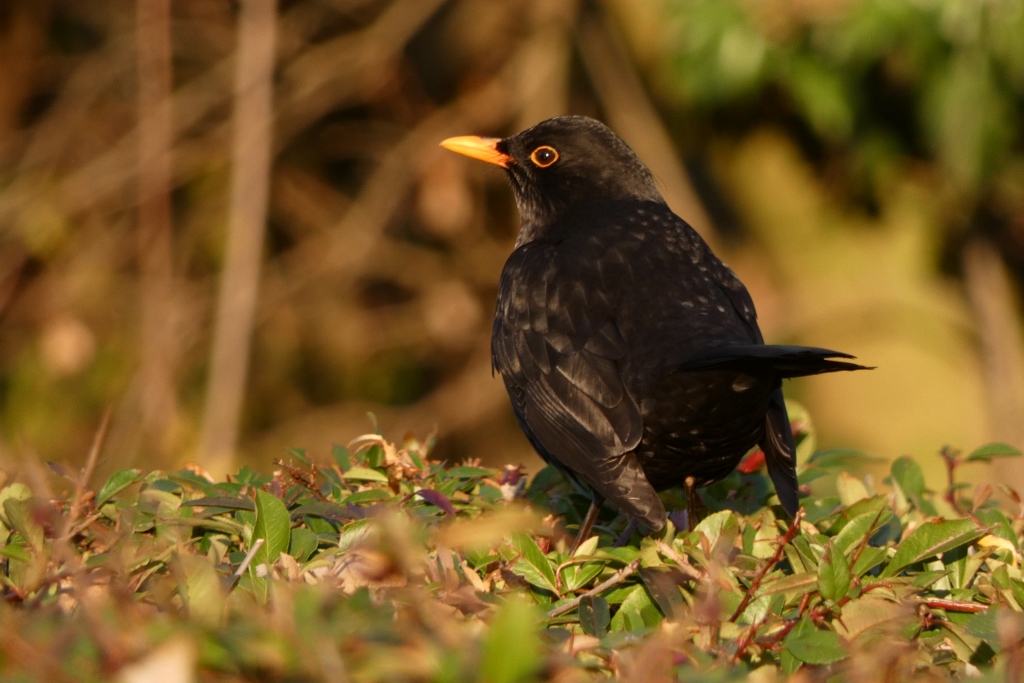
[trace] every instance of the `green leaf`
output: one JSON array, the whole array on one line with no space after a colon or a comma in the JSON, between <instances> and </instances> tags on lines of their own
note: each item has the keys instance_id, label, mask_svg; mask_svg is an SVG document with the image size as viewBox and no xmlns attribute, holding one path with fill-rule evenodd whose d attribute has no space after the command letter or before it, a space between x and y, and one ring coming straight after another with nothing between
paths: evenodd
<instances>
[{"instance_id":1,"label":"green leaf","mask_svg":"<svg viewBox=\"0 0 1024 683\"><path fill-rule=\"evenodd\" d=\"M208 558L183 552L177 558L178 577L180 586L179 591L191 617L208 626L215 626L220 622L224 614L225 596L220 581L220 577L215 568Z\"/></svg>"},{"instance_id":2,"label":"green leaf","mask_svg":"<svg viewBox=\"0 0 1024 683\"><path fill-rule=\"evenodd\" d=\"M495 472L492 470L478 467L466 466L459 466L446 471L447 478L472 478L494 476Z\"/></svg>"},{"instance_id":3,"label":"green leaf","mask_svg":"<svg viewBox=\"0 0 1024 683\"><path fill-rule=\"evenodd\" d=\"M845 638L851 640L871 631L891 632L895 629L914 622L917 616L911 605L869 595L851 600L842 607L842 618L834 622L837 632Z\"/></svg>"},{"instance_id":4,"label":"green leaf","mask_svg":"<svg viewBox=\"0 0 1024 683\"><path fill-rule=\"evenodd\" d=\"M9 498L3 502L4 512L11 528L19 532L27 544L37 551L43 549L44 539L44 530L42 526L35 518L31 510L32 500L23 500L15 498Z\"/></svg>"},{"instance_id":5,"label":"green leaf","mask_svg":"<svg viewBox=\"0 0 1024 683\"><path fill-rule=\"evenodd\" d=\"M28 486L20 482L16 482L0 490L0 520L6 525L10 525L9 521L3 511L3 505L8 499L27 500L33 496Z\"/></svg>"},{"instance_id":6,"label":"green leaf","mask_svg":"<svg viewBox=\"0 0 1024 683\"><path fill-rule=\"evenodd\" d=\"M817 630L812 620L804 616L785 638L784 645L787 651L798 660L807 664L818 665L828 664L842 659L847 656L838 636L835 632Z\"/></svg>"},{"instance_id":7,"label":"green leaf","mask_svg":"<svg viewBox=\"0 0 1024 683\"><path fill-rule=\"evenodd\" d=\"M887 557L887 552L885 548L868 546L863 548L852 568L851 571L854 576L861 577L869 571L883 562Z\"/></svg>"},{"instance_id":8,"label":"green leaf","mask_svg":"<svg viewBox=\"0 0 1024 683\"><path fill-rule=\"evenodd\" d=\"M309 465L311 461L310 460L305 449L299 448L285 448L286 452L291 456L295 458L305 465Z\"/></svg>"},{"instance_id":9,"label":"green leaf","mask_svg":"<svg viewBox=\"0 0 1024 683\"><path fill-rule=\"evenodd\" d=\"M893 461L891 468L891 476L906 496L911 499L918 498L924 494L925 482L923 471L918 463L908 456L903 456Z\"/></svg>"},{"instance_id":10,"label":"green leaf","mask_svg":"<svg viewBox=\"0 0 1024 683\"><path fill-rule=\"evenodd\" d=\"M526 570L518 562L512 570L517 573L522 572L522 576L532 584L550 591L556 595L560 594L557 588L557 581L552 563L546 558L532 537L524 533L515 533L512 538L514 546L522 557L522 563L525 563Z\"/></svg>"},{"instance_id":11,"label":"green leaf","mask_svg":"<svg viewBox=\"0 0 1024 683\"><path fill-rule=\"evenodd\" d=\"M333 446L332 455L342 472L344 472L352 468L351 456L347 448L337 444Z\"/></svg>"},{"instance_id":12,"label":"green leaf","mask_svg":"<svg viewBox=\"0 0 1024 683\"><path fill-rule=\"evenodd\" d=\"M965 622L964 629L967 634L986 641L998 648L1000 639L997 629L997 620L1000 616L1000 608L995 607L991 607L986 610L973 615Z\"/></svg>"},{"instance_id":13,"label":"green leaf","mask_svg":"<svg viewBox=\"0 0 1024 683\"><path fill-rule=\"evenodd\" d=\"M908 456L903 456L893 462L891 469L892 481L898 492L917 509L927 516L936 516L937 512L934 505L928 500L924 498L925 486L924 474L919 464ZM896 505L903 506L904 502L898 500Z\"/></svg>"},{"instance_id":14,"label":"green leaf","mask_svg":"<svg viewBox=\"0 0 1024 683\"><path fill-rule=\"evenodd\" d=\"M909 565L922 561L930 557L943 553L980 538L985 532L970 519L958 519L924 523L901 541L895 554L882 574L883 577L894 576Z\"/></svg>"},{"instance_id":15,"label":"green leaf","mask_svg":"<svg viewBox=\"0 0 1024 683\"><path fill-rule=\"evenodd\" d=\"M235 498L223 496L217 497L209 497L196 499L182 502L182 506L197 506L254 511L255 506L252 500L247 498Z\"/></svg>"},{"instance_id":16,"label":"green leaf","mask_svg":"<svg viewBox=\"0 0 1024 683\"><path fill-rule=\"evenodd\" d=\"M586 586L604 571L606 564L599 562L589 562L577 568L575 573L570 577L569 572L563 571L562 577L564 586L566 592L572 592Z\"/></svg>"},{"instance_id":17,"label":"green leaf","mask_svg":"<svg viewBox=\"0 0 1024 683\"><path fill-rule=\"evenodd\" d=\"M876 530L884 526L893 515L886 507L878 511L873 511L858 515L850 520L832 540L833 547L842 552L847 553L859 545L872 529Z\"/></svg>"},{"instance_id":18,"label":"green leaf","mask_svg":"<svg viewBox=\"0 0 1024 683\"><path fill-rule=\"evenodd\" d=\"M843 505L850 506L862 501L870 499L870 494L862 480L846 472L840 472L836 480L836 484L837 492Z\"/></svg>"},{"instance_id":19,"label":"green leaf","mask_svg":"<svg viewBox=\"0 0 1024 683\"><path fill-rule=\"evenodd\" d=\"M542 651L538 631L539 617L533 605L521 598L513 598L506 602L491 621L490 628L483 645L483 651L479 672L479 680L489 683L516 683L533 679L542 666Z\"/></svg>"},{"instance_id":20,"label":"green leaf","mask_svg":"<svg viewBox=\"0 0 1024 683\"><path fill-rule=\"evenodd\" d=\"M100 507L118 493L137 481L141 479L141 470L133 468L127 468L114 473L101 488L96 498L96 508Z\"/></svg>"},{"instance_id":21,"label":"green leaf","mask_svg":"<svg viewBox=\"0 0 1024 683\"><path fill-rule=\"evenodd\" d=\"M286 551L289 545L291 520L287 508L279 498L265 491L256 491L256 519L252 540L264 539L264 543L256 553L251 566L268 565L274 562L281 553Z\"/></svg>"},{"instance_id":22,"label":"green leaf","mask_svg":"<svg viewBox=\"0 0 1024 683\"><path fill-rule=\"evenodd\" d=\"M298 561L303 562L307 559L317 550L319 543L319 536L308 529L300 527L291 530L288 553Z\"/></svg>"},{"instance_id":23,"label":"green leaf","mask_svg":"<svg viewBox=\"0 0 1024 683\"><path fill-rule=\"evenodd\" d=\"M685 603L678 586L686 580L677 568L667 567L644 567L638 571L650 595L663 614L667 617L671 618L677 615Z\"/></svg>"},{"instance_id":24,"label":"green leaf","mask_svg":"<svg viewBox=\"0 0 1024 683\"><path fill-rule=\"evenodd\" d=\"M635 560L640 556L639 551L633 547L624 546L619 548L606 547L597 549L593 554L594 558L619 563L626 565Z\"/></svg>"},{"instance_id":25,"label":"green leaf","mask_svg":"<svg viewBox=\"0 0 1024 683\"><path fill-rule=\"evenodd\" d=\"M750 554L754 557L760 559L767 559L773 556L778 545L781 541L783 535L779 530L775 516L770 509L765 509L760 517L760 522L754 536ZM748 529L753 527L748 525Z\"/></svg>"},{"instance_id":26,"label":"green leaf","mask_svg":"<svg viewBox=\"0 0 1024 683\"><path fill-rule=\"evenodd\" d=\"M848 560L843 552L834 548L830 545L826 549L825 555L819 565L817 574L819 591L824 599L837 602L848 594L852 577Z\"/></svg>"},{"instance_id":27,"label":"green leaf","mask_svg":"<svg viewBox=\"0 0 1024 683\"><path fill-rule=\"evenodd\" d=\"M807 467L811 466L824 469L845 470L861 465L867 462L879 462L884 458L869 455L863 451L855 449L826 449L815 453L807 462Z\"/></svg>"},{"instance_id":28,"label":"green leaf","mask_svg":"<svg viewBox=\"0 0 1024 683\"><path fill-rule=\"evenodd\" d=\"M610 624L611 630L616 631L620 630L634 632L659 625L661 618L661 614L642 585L636 585L631 588L619 607Z\"/></svg>"},{"instance_id":29,"label":"green leaf","mask_svg":"<svg viewBox=\"0 0 1024 683\"><path fill-rule=\"evenodd\" d=\"M1015 457L1019 456L1023 453L1016 448L1007 444L1001 443L992 443L980 447L975 450L965 458L965 461L978 461L989 462L994 458Z\"/></svg>"},{"instance_id":30,"label":"green leaf","mask_svg":"<svg viewBox=\"0 0 1024 683\"><path fill-rule=\"evenodd\" d=\"M817 577L809 572L799 573L800 574L784 575L779 574L779 578L763 583L760 593L762 595L771 595L784 593L788 594L793 592L793 596L801 596L811 591L817 587Z\"/></svg>"},{"instance_id":31,"label":"green leaf","mask_svg":"<svg viewBox=\"0 0 1024 683\"><path fill-rule=\"evenodd\" d=\"M611 617L608 602L600 596L585 596L580 601L578 613L581 626L585 633L598 637L602 637L607 633Z\"/></svg>"},{"instance_id":32,"label":"green leaf","mask_svg":"<svg viewBox=\"0 0 1024 683\"><path fill-rule=\"evenodd\" d=\"M304 515L310 515L326 519L337 522L352 520L355 516L347 507L324 501L315 501L299 506L291 511L291 516L298 517Z\"/></svg>"},{"instance_id":33,"label":"green leaf","mask_svg":"<svg viewBox=\"0 0 1024 683\"><path fill-rule=\"evenodd\" d=\"M713 556L727 552L732 547L739 532L739 524L734 514L728 510L724 510L712 514L705 518L695 527L694 531L701 533L707 538L710 549L710 554Z\"/></svg>"},{"instance_id":34,"label":"green leaf","mask_svg":"<svg viewBox=\"0 0 1024 683\"><path fill-rule=\"evenodd\" d=\"M353 467L343 473L346 480L367 481L371 481L387 483L388 479L386 475L376 470L364 467Z\"/></svg>"},{"instance_id":35,"label":"green leaf","mask_svg":"<svg viewBox=\"0 0 1024 683\"><path fill-rule=\"evenodd\" d=\"M887 496L875 496L873 497L859 501L847 507L838 517L829 529L830 533L838 534L854 519L862 515L871 513L876 514L881 510L888 510L888 500ZM883 511L883 519L885 514Z\"/></svg>"},{"instance_id":36,"label":"green leaf","mask_svg":"<svg viewBox=\"0 0 1024 683\"><path fill-rule=\"evenodd\" d=\"M393 496L389 490L383 490L379 488L371 488L366 490L355 493L345 499L345 504L360 505L369 502L391 499Z\"/></svg>"}]
</instances>

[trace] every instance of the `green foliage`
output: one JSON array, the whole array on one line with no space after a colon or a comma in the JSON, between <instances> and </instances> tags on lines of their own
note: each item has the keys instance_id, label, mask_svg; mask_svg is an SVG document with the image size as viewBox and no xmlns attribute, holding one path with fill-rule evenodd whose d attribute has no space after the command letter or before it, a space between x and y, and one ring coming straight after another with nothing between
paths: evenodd
<instances>
[{"instance_id":1,"label":"green foliage","mask_svg":"<svg viewBox=\"0 0 1024 683\"><path fill-rule=\"evenodd\" d=\"M967 4L958 0L861 0L824 4L749 3L742 0L669 0L672 29L667 44L672 86L685 108L720 132L717 122L773 122L799 128L803 141L839 154L830 159L846 170L846 190L879 192L879 182L892 175L906 160L931 163L955 190L958 200L974 207L987 200L987 193L1008 194L1002 186L1019 186L1024 128L1020 114L1024 96L1024 7L1022 0Z\"/></svg>"},{"instance_id":2,"label":"green foliage","mask_svg":"<svg viewBox=\"0 0 1024 683\"><path fill-rule=\"evenodd\" d=\"M917 463L903 458L892 463L891 490L879 492L846 472L854 454L823 453L810 458L804 473L835 484L842 498L809 498L795 523L765 504L771 491L760 474L733 473L724 485L704 490L704 503L713 510L689 533L670 526L663 535L612 547L625 522L608 512L573 557L566 554L570 538L549 510L563 511L581 501L560 478L540 473L524 499L516 468L498 472L469 463L451 468L429 460L426 447L411 438L399 447L374 436L351 452L340 448L323 468L299 451L270 478L246 469L223 483L189 472L117 472L95 492L75 484L72 496L46 500L20 482L0 488L4 643L0 648L1 669L19 680L104 680L150 662L199 674L200 680L477 680L504 683L570 676L579 679L641 675L661 667L681 680L741 680L757 668L788 675L806 667L841 680L908 679L920 673L949 678L980 673L995 681L1022 661L1024 582L1020 569L1022 517L1015 491L1006 489L1012 504L1000 507L981 489L971 497L954 480L960 466L1018 454L1007 446L989 445L964 456L948 448L941 453L951 477L946 492L927 491Z\"/></svg>"}]
</instances>

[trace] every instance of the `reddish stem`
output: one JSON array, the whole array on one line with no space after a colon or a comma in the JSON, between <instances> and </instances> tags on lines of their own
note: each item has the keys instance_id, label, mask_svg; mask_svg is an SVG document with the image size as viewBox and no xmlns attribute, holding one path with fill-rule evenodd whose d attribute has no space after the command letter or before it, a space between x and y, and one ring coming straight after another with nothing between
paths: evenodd
<instances>
[{"instance_id":1,"label":"reddish stem","mask_svg":"<svg viewBox=\"0 0 1024 683\"><path fill-rule=\"evenodd\" d=\"M759 569L741 602L729 621L735 622L751 602L765 576L775 564L781 560L785 546L789 544L798 530L804 515L804 509L800 508L797 512L792 523L776 548L774 553L770 560Z\"/></svg>"},{"instance_id":2,"label":"reddish stem","mask_svg":"<svg viewBox=\"0 0 1024 683\"><path fill-rule=\"evenodd\" d=\"M961 601L937 598L927 598L922 601L928 607L934 609L941 609L947 611L969 613L979 613L987 610L988 606L972 602Z\"/></svg>"}]
</instances>

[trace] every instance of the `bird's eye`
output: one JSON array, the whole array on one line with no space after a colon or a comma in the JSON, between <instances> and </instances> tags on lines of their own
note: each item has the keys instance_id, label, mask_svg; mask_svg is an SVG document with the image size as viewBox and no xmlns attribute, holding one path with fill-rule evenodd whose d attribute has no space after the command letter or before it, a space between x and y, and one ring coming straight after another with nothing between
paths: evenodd
<instances>
[{"instance_id":1,"label":"bird's eye","mask_svg":"<svg viewBox=\"0 0 1024 683\"><path fill-rule=\"evenodd\" d=\"M558 152L553 148L549 146L540 146L533 151L530 158L535 165L541 168L545 168L550 166L558 160L559 156Z\"/></svg>"}]
</instances>

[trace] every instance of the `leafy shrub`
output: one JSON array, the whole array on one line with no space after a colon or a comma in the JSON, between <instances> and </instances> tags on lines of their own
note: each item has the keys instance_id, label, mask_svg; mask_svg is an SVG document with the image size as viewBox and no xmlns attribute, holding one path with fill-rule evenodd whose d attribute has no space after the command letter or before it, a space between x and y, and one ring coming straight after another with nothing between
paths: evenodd
<instances>
[{"instance_id":1,"label":"leafy shrub","mask_svg":"<svg viewBox=\"0 0 1024 683\"><path fill-rule=\"evenodd\" d=\"M775 680L802 669L814 680L905 680L982 675L993 681L1019 677L1022 664L1024 585L1020 569L1022 514L1018 494L1003 486L1008 506L999 506L987 484L970 494L953 479L962 465L1020 453L997 443L966 455L944 449L951 485L940 494L926 490L919 465L906 457L895 462L883 493L845 472L857 453L833 451L814 454L803 469L801 482L833 480L838 496L809 498L795 523L779 518L768 502L770 488L761 474L739 472L703 493L710 512L690 533L675 530L613 548L625 524L606 509L594 536L570 559L560 517L577 520L586 502L549 469L527 482L516 467L499 472L469 463L451 467L428 460L429 444L409 438L398 446L372 434L334 452L332 463L318 465L299 450L270 477L245 469L225 482L213 483L197 468L174 473L122 470L93 492L76 476L69 495L50 497L40 476L35 490L16 482L0 490L3 601L0 652L4 680L190 680L482 680L500 683L538 679L576 680L617 677L647 680L670 673L682 680Z\"/></svg>"}]
</instances>

